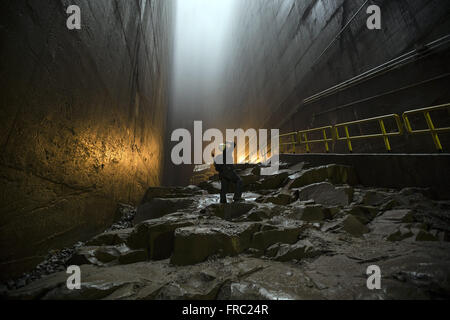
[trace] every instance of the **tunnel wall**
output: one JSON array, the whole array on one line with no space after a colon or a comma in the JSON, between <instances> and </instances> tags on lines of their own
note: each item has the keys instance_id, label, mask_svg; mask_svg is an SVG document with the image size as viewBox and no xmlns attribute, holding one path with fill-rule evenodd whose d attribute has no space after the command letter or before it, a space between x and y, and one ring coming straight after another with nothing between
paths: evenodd
<instances>
[{"instance_id":1,"label":"tunnel wall","mask_svg":"<svg viewBox=\"0 0 450 320\"><path fill-rule=\"evenodd\" d=\"M234 41L225 88L227 110L223 117L228 125L257 128L280 128L282 133L301 130L393 113L401 113L407 110L450 102L448 87L450 64L448 45L429 55L423 45L447 35L450 29L450 2L443 0L383 0L371 1L351 20L365 0L285 0L281 1L263 0L238 1L232 37ZM424 53L416 61L377 76L306 105L304 99L361 74L403 54L417 49ZM430 136L391 139L393 150L399 152L436 152ZM373 3L381 7L382 30L369 30L366 26L368 15L365 10ZM364 152L385 151L382 138L354 144L354 150ZM355 126L350 133L379 132L379 128ZM347 152L345 142L331 147L335 152ZM352 21L333 44L334 39L350 20ZM325 152L324 147L315 145L316 152ZM417 119L418 125L425 127L424 119ZM450 142L448 138L445 145L450 149ZM389 123L388 131L394 127ZM441 115L448 117L448 111ZM443 118L438 115L433 119Z\"/></svg>"},{"instance_id":2,"label":"tunnel wall","mask_svg":"<svg viewBox=\"0 0 450 320\"><path fill-rule=\"evenodd\" d=\"M2 19L0 28L2 43L0 56L1 72L0 178L1 182L0 209L0 274L3 279L16 276L38 264L50 249L59 248L89 237L113 223L117 202L136 204L148 186L160 184L166 118L168 77L170 70L172 2L155 0L74 0L40 1L8 0L1 2ZM81 10L81 30L69 30L66 26L66 10L69 5L78 5Z\"/></svg>"}]
</instances>

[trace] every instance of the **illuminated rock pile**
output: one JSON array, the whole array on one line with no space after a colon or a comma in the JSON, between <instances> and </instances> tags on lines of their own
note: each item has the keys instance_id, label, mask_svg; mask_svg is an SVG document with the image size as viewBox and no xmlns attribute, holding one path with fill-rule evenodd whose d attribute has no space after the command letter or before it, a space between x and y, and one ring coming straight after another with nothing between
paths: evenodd
<instances>
[{"instance_id":1,"label":"illuminated rock pile","mask_svg":"<svg viewBox=\"0 0 450 320\"><path fill-rule=\"evenodd\" d=\"M449 219L450 202L430 200L428 190L407 188L402 190L377 189L360 186L356 175L351 167L336 165L312 167L303 163L293 166L283 165L273 176L260 176L258 165L241 166L239 171L245 183L244 202L218 205L220 184L215 176L197 186L170 188L150 188L136 211L128 207L120 207L125 218L113 229L100 234L75 249L71 257L65 260L66 265L81 265L81 290L68 290L65 285L68 275L64 272L54 273L17 290L10 290L5 293L9 298L76 299L336 299L371 299L448 298L450 293L449 273L450 267ZM382 276L382 290L368 290L366 270L371 265L379 266Z\"/></svg>"}]
</instances>

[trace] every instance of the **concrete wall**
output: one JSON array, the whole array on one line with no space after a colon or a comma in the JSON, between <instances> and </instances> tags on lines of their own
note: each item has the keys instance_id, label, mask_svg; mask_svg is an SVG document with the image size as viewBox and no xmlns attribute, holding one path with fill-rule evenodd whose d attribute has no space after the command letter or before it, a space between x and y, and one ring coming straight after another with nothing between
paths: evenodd
<instances>
[{"instance_id":1,"label":"concrete wall","mask_svg":"<svg viewBox=\"0 0 450 320\"><path fill-rule=\"evenodd\" d=\"M228 109L223 116L229 126L281 128L283 132L319 127L325 125L398 112L434 104L450 102L448 87L450 66L450 54L447 46L440 51L429 56L425 54L417 61L310 104L305 104L304 99L380 65L402 54L418 48L449 33L450 27L450 2L446 0L371 0L355 18L334 44L321 56L323 52L366 0L250 0L238 2L233 34L233 53L230 57L228 78L224 83ZM395 151L418 152L436 151L429 136L415 139L393 139L392 143ZM366 26L367 15L366 8L372 4L380 5L382 14L382 30L369 30ZM382 138L374 141L354 144L355 151L383 151L384 146ZM378 129L356 127L352 134ZM345 151L345 143L334 147L336 151ZM446 145L450 149L450 140ZM448 119L448 112L443 112ZM319 151L324 151L321 145Z\"/></svg>"},{"instance_id":2,"label":"concrete wall","mask_svg":"<svg viewBox=\"0 0 450 320\"><path fill-rule=\"evenodd\" d=\"M19 274L37 264L50 248L61 247L86 238L102 229L113 221L117 202L136 203L149 185L159 185L161 172L166 115L168 79L170 65L172 2L155 0L56 0L52 1L30 0L3 0L1 6L2 18L0 28L2 42L0 54L1 73L0 78L1 119L0 132L0 276L6 278ZM81 7L82 29L71 31L66 28L66 8L73 3Z\"/></svg>"}]
</instances>

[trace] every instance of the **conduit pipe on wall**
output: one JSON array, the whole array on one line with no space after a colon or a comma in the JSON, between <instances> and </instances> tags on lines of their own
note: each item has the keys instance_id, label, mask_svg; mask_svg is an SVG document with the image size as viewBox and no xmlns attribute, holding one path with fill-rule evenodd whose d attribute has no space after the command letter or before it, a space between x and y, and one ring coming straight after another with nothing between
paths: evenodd
<instances>
[{"instance_id":1,"label":"conduit pipe on wall","mask_svg":"<svg viewBox=\"0 0 450 320\"><path fill-rule=\"evenodd\" d=\"M301 106L307 105L339 92L376 77L393 70L424 58L429 55L432 54L450 44L450 35L446 35L422 47L411 51L363 73L314 95L304 99Z\"/></svg>"}]
</instances>

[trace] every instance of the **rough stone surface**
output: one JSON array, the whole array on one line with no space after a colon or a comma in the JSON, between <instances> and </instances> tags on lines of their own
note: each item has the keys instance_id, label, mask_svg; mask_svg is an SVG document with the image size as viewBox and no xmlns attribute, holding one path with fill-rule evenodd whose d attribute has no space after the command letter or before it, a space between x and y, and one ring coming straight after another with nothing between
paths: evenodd
<instances>
[{"instance_id":1,"label":"rough stone surface","mask_svg":"<svg viewBox=\"0 0 450 320\"><path fill-rule=\"evenodd\" d=\"M297 188L321 182L328 181L333 184L342 184L355 185L358 180L355 172L353 168L348 166L336 165L335 164L324 166L308 169L304 171L297 177L294 180L290 186L292 188Z\"/></svg>"},{"instance_id":2,"label":"rough stone surface","mask_svg":"<svg viewBox=\"0 0 450 320\"><path fill-rule=\"evenodd\" d=\"M238 225L229 223L207 226L196 226L180 228L176 230L175 235L174 250L171 259L171 263L178 265L184 265L193 264L205 261L209 257L214 255L225 256L235 256L250 247L253 233L260 227L256 224L244 224Z\"/></svg>"},{"instance_id":3,"label":"rough stone surface","mask_svg":"<svg viewBox=\"0 0 450 320\"><path fill-rule=\"evenodd\" d=\"M325 182L313 184L298 189L299 200L302 201L313 200L319 204L333 206L343 206L347 205L352 202L352 197L353 195L350 187L346 188L335 188L332 184Z\"/></svg>"},{"instance_id":4,"label":"rough stone surface","mask_svg":"<svg viewBox=\"0 0 450 320\"><path fill-rule=\"evenodd\" d=\"M192 215L180 213L181 214L170 215L157 219L145 221L137 225L127 244L130 248L135 249L145 248L148 252L149 259L159 260L169 258L173 250L174 242L174 232L179 228L190 226L196 223L197 217Z\"/></svg>"},{"instance_id":5,"label":"rough stone surface","mask_svg":"<svg viewBox=\"0 0 450 320\"><path fill-rule=\"evenodd\" d=\"M142 203L146 203L150 201L155 198L188 198L200 193L200 188L196 186L192 185L187 187L152 187L148 188L141 202Z\"/></svg>"},{"instance_id":6,"label":"rough stone surface","mask_svg":"<svg viewBox=\"0 0 450 320\"><path fill-rule=\"evenodd\" d=\"M134 225L146 220L159 218L165 215L179 211L185 210L189 208L189 206L193 204L193 200L188 198L171 198L167 199L159 198L153 198L147 202L142 204L137 208L137 212L133 220Z\"/></svg>"},{"instance_id":7,"label":"rough stone surface","mask_svg":"<svg viewBox=\"0 0 450 320\"><path fill-rule=\"evenodd\" d=\"M312 200L304 201L298 200L286 205L260 201L284 193L289 189L285 188L243 193L244 202L225 206L219 204L218 194L196 193L187 198L173 198L174 192L166 193L166 200L189 199L194 203L186 210L143 221L130 228L123 222L132 219L134 210L120 205L122 217L115 225L123 229L108 230L75 247L50 256L47 262L32 274L0 286L0 297L8 299L212 299L445 299L449 297L450 244L448 236L449 224L447 219L450 202L431 200L417 190L372 189L361 186L354 187L354 195L351 204L327 207ZM72 291L66 289L65 265L76 264L81 266L83 276L80 290ZM368 265L377 264L383 271L382 290L375 293L366 287L366 272ZM383 204L395 199L390 210L382 210ZM341 188L332 186L331 195ZM38 280L36 274L43 275Z\"/></svg>"},{"instance_id":8,"label":"rough stone surface","mask_svg":"<svg viewBox=\"0 0 450 320\"><path fill-rule=\"evenodd\" d=\"M308 240L302 240L292 245L282 245L280 246L274 259L278 261L285 261L300 260L306 258L310 258L320 254Z\"/></svg>"},{"instance_id":9,"label":"rough stone surface","mask_svg":"<svg viewBox=\"0 0 450 320\"><path fill-rule=\"evenodd\" d=\"M343 221L343 229L350 234L357 237L361 237L364 234L369 232L369 230L365 225L361 223L359 219L352 215L348 215Z\"/></svg>"},{"instance_id":10,"label":"rough stone surface","mask_svg":"<svg viewBox=\"0 0 450 320\"><path fill-rule=\"evenodd\" d=\"M290 244L296 242L303 228L303 225L297 225L293 222L287 226L281 226L263 225L259 232L254 233L250 246L257 249L264 250L276 243L285 243Z\"/></svg>"},{"instance_id":11,"label":"rough stone surface","mask_svg":"<svg viewBox=\"0 0 450 320\"><path fill-rule=\"evenodd\" d=\"M255 205L249 203L237 202L238 203L220 204L215 204L208 206L205 210L205 214L210 215L216 216L223 219L228 220L232 220L240 217L247 213L255 207Z\"/></svg>"},{"instance_id":12,"label":"rough stone surface","mask_svg":"<svg viewBox=\"0 0 450 320\"><path fill-rule=\"evenodd\" d=\"M61 1L3 1L1 10L3 14L1 32L4 43L0 55L2 74L0 81L2 104L0 131L0 183L3 187L0 202L0 275L2 279L18 275L31 269L44 259L47 251L71 245L78 240L86 240L103 230L113 222L117 202L137 204L148 186L160 184L162 169L163 138L168 100L168 78L170 65L172 1L86 1L74 0L70 4L79 5L82 13L82 30L70 30L66 28L68 3Z\"/></svg>"},{"instance_id":13,"label":"rough stone surface","mask_svg":"<svg viewBox=\"0 0 450 320\"><path fill-rule=\"evenodd\" d=\"M368 206L357 205L353 206L350 206L350 208L347 212L352 215L356 217L361 223L366 224L373 220L377 215L379 212L378 208L372 206Z\"/></svg>"},{"instance_id":14,"label":"rough stone surface","mask_svg":"<svg viewBox=\"0 0 450 320\"><path fill-rule=\"evenodd\" d=\"M126 243L131 234L134 230L133 228L127 228L129 229L125 229L107 232L98 235L85 243L88 245L94 246L109 245L117 245L121 244Z\"/></svg>"}]
</instances>

